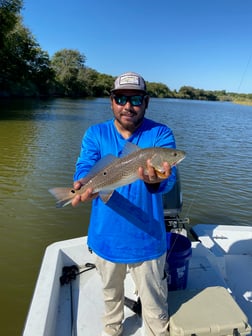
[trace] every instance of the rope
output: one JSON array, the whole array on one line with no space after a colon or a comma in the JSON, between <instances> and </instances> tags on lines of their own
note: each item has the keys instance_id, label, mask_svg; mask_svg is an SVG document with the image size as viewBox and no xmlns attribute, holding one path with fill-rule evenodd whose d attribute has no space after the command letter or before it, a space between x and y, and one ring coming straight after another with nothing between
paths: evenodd
<instances>
[{"instance_id":1,"label":"rope","mask_svg":"<svg viewBox=\"0 0 252 336\"><path fill-rule=\"evenodd\" d=\"M62 275L60 277L60 282L61 286L68 284L70 285L70 293L71 311L71 332L72 336L76 336L76 330L74 322L74 311L73 292L72 281L77 279L75 278L85 272L89 271L95 268L95 264L91 263L86 263L85 266L86 268L80 272L79 273L79 269L76 265L68 266L63 267L62 271Z\"/></svg>"}]
</instances>

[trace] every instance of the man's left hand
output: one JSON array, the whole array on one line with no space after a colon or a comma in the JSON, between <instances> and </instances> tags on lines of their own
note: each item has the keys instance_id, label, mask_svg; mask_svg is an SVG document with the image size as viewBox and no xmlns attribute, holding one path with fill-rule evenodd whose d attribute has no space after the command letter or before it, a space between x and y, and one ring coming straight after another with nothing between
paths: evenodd
<instances>
[{"instance_id":1,"label":"man's left hand","mask_svg":"<svg viewBox=\"0 0 252 336\"><path fill-rule=\"evenodd\" d=\"M163 172L158 176L157 172L153 167L150 162L150 160L148 160L147 163L147 171L145 171L143 167L139 167L138 173L140 178L141 179L145 182L150 184L154 184L162 182L165 179L169 178L169 177L171 174L171 166L166 162L163 163Z\"/></svg>"}]
</instances>

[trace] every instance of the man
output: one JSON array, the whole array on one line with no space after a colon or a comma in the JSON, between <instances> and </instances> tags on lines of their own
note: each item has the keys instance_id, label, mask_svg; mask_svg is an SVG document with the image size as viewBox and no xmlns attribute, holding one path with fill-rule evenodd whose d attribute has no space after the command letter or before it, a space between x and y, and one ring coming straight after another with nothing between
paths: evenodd
<instances>
[{"instance_id":1,"label":"man","mask_svg":"<svg viewBox=\"0 0 252 336\"><path fill-rule=\"evenodd\" d=\"M164 162L165 179L160 179L147 160L148 172L144 171L143 167L139 167L139 180L129 185L118 188L113 194L106 205L97 194L92 194L92 189L88 189L84 194L75 196L71 204L75 206L82 201L93 200L92 209L88 233L88 246L96 255L96 266L102 280L105 307L103 335L117 336L122 334L123 330L124 294L124 281L127 269L130 271L142 304L142 312L146 336L167 336L168 321L167 284L164 269L166 254L166 235L163 214L162 193L167 192L172 188L175 182L176 168L171 168L169 164ZM155 122L145 117L145 113L149 103L149 97L146 91L146 85L144 79L137 73L129 72L121 75L115 80L114 87L111 93L111 106L114 116L111 120L90 127L83 136L81 151L76 166L74 188L79 189L82 184L82 179L96 162L108 154L120 156L126 143L130 142L142 148L151 147L168 147L175 148L175 141L172 131L166 126Z\"/></svg>"}]
</instances>

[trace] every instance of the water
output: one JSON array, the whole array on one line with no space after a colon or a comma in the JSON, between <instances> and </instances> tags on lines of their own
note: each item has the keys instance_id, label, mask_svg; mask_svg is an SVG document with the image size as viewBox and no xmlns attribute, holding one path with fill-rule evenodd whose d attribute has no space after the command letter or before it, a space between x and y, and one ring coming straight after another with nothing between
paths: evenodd
<instances>
[{"instance_id":1,"label":"water","mask_svg":"<svg viewBox=\"0 0 252 336\"><path fill-rule=\"evenodd\" d=\"M56 209L54 200L47 190L52 187L71 185L75 162L79 152L80 144L83 133L89 125L108 119L112 116L109 99L81 100L57 99L48 101L26 100L11 102L0 102L0 183L1 187L0 200L1 215L0 220L0 255L1 335L20 335L22 331L46 245L56 241L86 235L90 207L90 203L76 208ZM184 204L181 217L189 217L192 225L199 223L207 223L252 225L252 216L251 212L252 196L252 107L236 105L229 103L152 99L147 113L148 117L167 124L172 128L176 137L177 147L187 151L187 157L180 165Z\"/></svg>"}]
</instances>

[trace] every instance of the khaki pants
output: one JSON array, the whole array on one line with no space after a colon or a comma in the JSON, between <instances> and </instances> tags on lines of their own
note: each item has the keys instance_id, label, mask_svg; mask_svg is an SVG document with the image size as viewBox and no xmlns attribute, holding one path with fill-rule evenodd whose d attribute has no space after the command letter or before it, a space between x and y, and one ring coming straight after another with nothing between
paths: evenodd
<instances>
[{"instance_id":1,"label":"khaki pants","mask_svg":"<svg viewBox=\"0 0 252 336\"><path fill-rule=\"evenodd\" d=\"M167 282L164 273L164 269L166 253L158 259L132 264L127 264L113 263L96 256L96 266L102 280L105 306L104 323L104 330L103 335L115 336L119 336L123 335L123 327L122 323L124 318L124 280L126 276L127 266L135 283L136 288L141 300L142 306L142 312L145 331L146 336L168 336L168 314L167 291Z\"/></svg>"}]
</instances>

